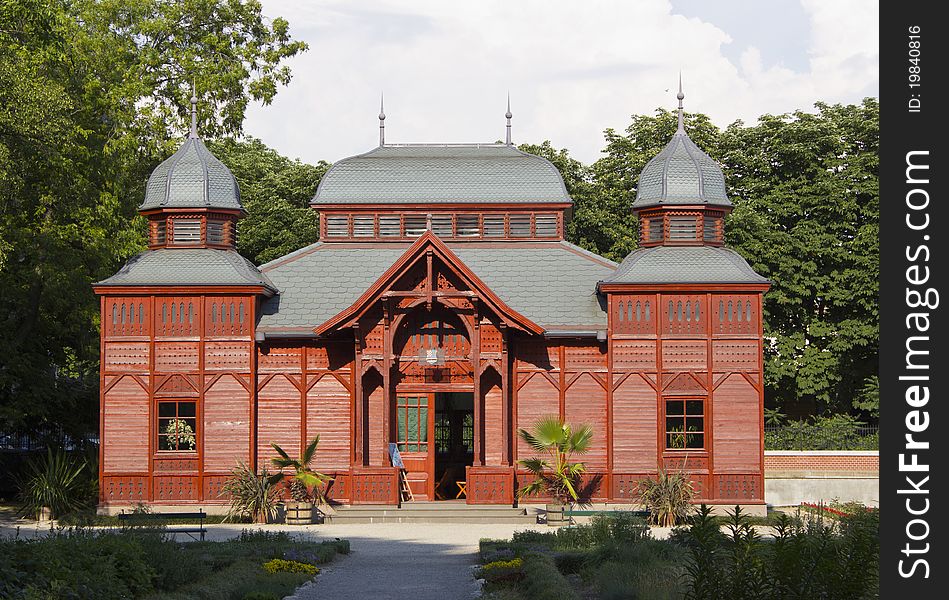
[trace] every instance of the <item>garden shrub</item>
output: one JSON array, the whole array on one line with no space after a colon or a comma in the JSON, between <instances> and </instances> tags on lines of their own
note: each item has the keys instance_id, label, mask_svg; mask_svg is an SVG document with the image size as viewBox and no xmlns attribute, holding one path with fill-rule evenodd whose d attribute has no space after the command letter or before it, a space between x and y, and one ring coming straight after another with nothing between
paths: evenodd
<instances>
[{"instance_id":1,"label":"garden shrub","mask_svg":"<svg viewBox=\"0 0 949 600\"><path fill-rule=\"evenodd\" d=\"M524 558L524 570L525 576L522 586L524 595L532 600L580 600L580 596L573 588L570 583L558 570L552 559L545 555L533 554Z\"/></svg>"},{"instance_id":2,"label":"garden shrub","mask_svg":"<svg viewBox=\"0 0 949 600\"><path fill-rule=\"evenodd\" d=\"M520 557L506 561L496 561L485 564L477 572L478 577L483 579L489 584L510 583L519 581L524 578L523 561Z\"/></svg>"},{"instance_id":3,"label":"garden shrub","mask_svg":"<svg viewBox=\"0 0 949 600\"><path fill-rule=\"evenodd\" d=\"M559 571L564 574L579 574L590 558L590 550L566 550L554 554L553 559Z\"/></svg>"},{"instance_id":4,"label":"garden shrub","mask_svg":"<svg viewBox=\"0 0 949 600\"><path fill-rule=\"evenodd\" d=\"M280 572L297 573L301 573L309 575L315 575L319 573L319 569L314 565L307 563L300 562L292 560L278 559L272 559L262 565L264 571L271 574Z\"/></svg>"},{"instance_id":5,"label":"garden shrub","mask_svg":"<svg viewBox=\"0 0 949 600\"><path fill-rule=\"evenodd\" d=\"M628 563L621 561L610 561L602 564L597 571L594 578L599 600L632 600L636 599L661 600L677 600L682 598L681 575L675 566L667 563L652 563L646 566L633 567Z\"/></svg>"},{"instance_id":6,"label":"garden shrub","mask_svg":"<svg viewBox=\"0 0 949 600\"><path fill-rule=\"evenodd\" d=\"M878 585L879 526L878 511L865 511L836 520L827 520L817 517L794 521L787 515L779 516L773 542L761 540L738 508L730 513L729 536L721 534L709 508L704 505L682 538L690 553L687 569L689 574L688 598L698 600L711 600L726 597L738 600L763 598L778 600L802 598L832 598L836 600L859 600L873 596Z\"/></svg>"}]
</instances>

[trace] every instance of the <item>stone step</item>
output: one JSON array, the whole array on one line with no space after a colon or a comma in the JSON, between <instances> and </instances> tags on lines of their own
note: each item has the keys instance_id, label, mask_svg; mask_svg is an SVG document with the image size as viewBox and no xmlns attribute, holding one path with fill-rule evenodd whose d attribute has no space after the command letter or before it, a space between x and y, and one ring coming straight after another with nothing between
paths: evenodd
<instances>
[{"instance_id":1,"label":"stone step","mask_svg":"<svg viewBox=\"0 0 949 600\"><path fill-rule=\"evenodd\" d=\"M523 508L514 508L505 505L499 506L484 505L470 506L460 502L406 502L400 507L381 505L357 505L336 507L334 511L326 515L326 522L331 523L514 523L532 524L536 522L536 514Z\"/></svg>"},{"instance_id":2,"label":"stone step","mask_svg":"<svg viewBox=\"0 0 949 600\"><path fill-rule=\"evenodd\" d=\"M360 523L397 523L436 524L440 523L447 524L518 524L529 525L536 524L537 520L535 515L462 515L380 515L363 513L359 514L348 514L344 512L326 516L325 522L329 524Z\"/></svg>"}]
</instances>

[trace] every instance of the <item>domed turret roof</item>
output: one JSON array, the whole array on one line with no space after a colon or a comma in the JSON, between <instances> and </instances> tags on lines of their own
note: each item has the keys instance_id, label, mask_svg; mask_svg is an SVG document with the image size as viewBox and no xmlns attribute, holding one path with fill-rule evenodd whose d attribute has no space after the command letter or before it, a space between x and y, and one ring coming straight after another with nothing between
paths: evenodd
<instances>
[{"instance_id":1,"label":"domed turret roof","mask_svg":"<svg viewBox=\"0 0 949 600\"><path fill-rule=\"evenodd\" d=\"M684 129L681 84L678 99L679 99L678 129L670 142L662 151L649 161L640 174L636 198L633 204L633 209L638 209L664 205L683 205L706 204L730 207L731 203L727 197L723 173L719 165L691 140Z\"/></svg>"},{"instance_id":2,"label":"domed turret roof","mask_svg":"<svg viewBox=\"0 0 949 600\"><path fill-rule=\"evenodd\" d=\"M192 134L176 153L157 167L149 178L144 201L138 210L147 210L165 208L205 208L235 210L243 210L240 200L239 186L234 176L227 167L214 156L196 134Z\"/></svg>"}]
</instances>

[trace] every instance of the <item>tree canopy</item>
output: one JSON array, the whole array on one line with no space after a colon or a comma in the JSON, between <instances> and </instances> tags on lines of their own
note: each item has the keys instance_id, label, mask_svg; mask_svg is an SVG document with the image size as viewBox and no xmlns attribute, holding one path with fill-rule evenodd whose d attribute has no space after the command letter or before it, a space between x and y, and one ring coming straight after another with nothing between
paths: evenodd
<instances>
[{"instance_id":1,"label":"tree canopy","mask_svg":"<svg viewBox=\"0 0 949 600\"><path fill-rule=\"evenodd\" d=\"M286 20L264 18L259 3L224 0L11 0L0 3L0 316L5 334L0 343L0 431L61 424L79 434L95 428L98 384L98 304L89 284L113 274L125 259L144 247L144 221L134 213L150 171L176 148L176 138L185 132L192 81L198 86L200 128L205 135L239 135L249 101L269 102L291 76L284 60L306 49L306 45L291 38Z\"/></svg>"}]
</instances>

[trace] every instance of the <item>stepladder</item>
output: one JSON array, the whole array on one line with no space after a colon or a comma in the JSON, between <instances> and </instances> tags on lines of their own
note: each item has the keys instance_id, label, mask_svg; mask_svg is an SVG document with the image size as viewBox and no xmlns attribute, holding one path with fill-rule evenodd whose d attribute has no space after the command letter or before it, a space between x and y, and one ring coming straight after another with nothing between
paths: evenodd
<instances>
[{"instance_id":1,"label":"stepladder","mask_svg":"<svg viewBox=\"0 0 949 600\"><path fill-rule=\"evenodd\" d=\"M400 501L414 500L414 496L407 479L407 470L403 468L399 470L400 494Z\"/></svg>"}]
</instances>

